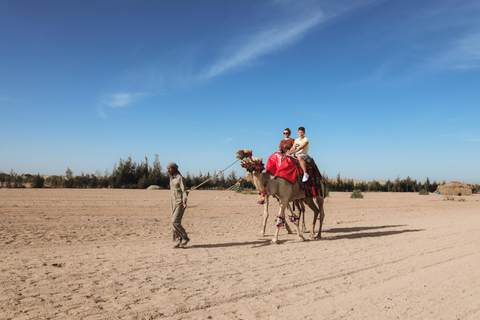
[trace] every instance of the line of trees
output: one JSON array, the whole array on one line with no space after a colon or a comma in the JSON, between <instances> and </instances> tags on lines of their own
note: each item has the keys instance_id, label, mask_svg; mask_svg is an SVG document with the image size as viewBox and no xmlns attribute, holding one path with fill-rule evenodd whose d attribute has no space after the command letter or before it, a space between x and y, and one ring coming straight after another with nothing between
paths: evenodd
<instances>
[{"instance_id":1,"label":"line of trees","mask_svg":"<svg viewBox=\"0 0 480 320\"><path fill-rule=\"evenodd\" d=\"M103 174L99 171L94 174L83 174L74 176L71 169L67 168L64 176L50 176L46 179L38 174L34 175L26 174L20 175L11 170L10 174L0 172L0 187L15 188L21 188L27 185L36 188L50 187L55 188L110 188L145 189L152 185L165 189L169 187L169 177L167 172L163 170L159 160L159 156L157 153L151 166L147 157L140 163L135 162L129 157L125 160L120 158L119 165L115 164L111 175L108 170ZM419 192L423 190L430 192L435 192L440 184L435 181L431 183L428 176L424 183L414 180L409 177L401 180L399 176L395 181L388 180L383 183L374 180L369 182L356 182L352 179L341 179L340 172L335 179L329 179L327 175L323 173L328 191L352 192L355 190L377 192ZM187 172L184 175L188 189L197 186L209 180L198 189L213 189L224 190L235 184L238 180L237 174L233 169L226 178L223 173L217 174L218 172L194 175ZM253 183L243 178L240 185L240 189L254 189ZM473 186L480 191L480 185ZM441 184L445 184L444 180Z\"/></svg>"},{"instance_id":2,"label":"line of trees","mask_svg":"<svg viewBox=\"0 0 480 320\"><path fill-rule=\"evenodd\" d=\"M439 185L445 184L445 180L441 184L434 181L432 184L427 176L424 183L414 180L409 177L401 180L399 176L395 181L391 181L390 179L383 183L373 180L369 182L356 182L352 179L341 179L339 172L336 179L330 179L324 174L326 181L326 186L329 191L335 191L352 192L355 190L377 192L418 192L422 190L425 190L429 192L435 192Z\"/></svg>"},{"instance_id":3,"label":"line of trees","mask_svg":"<svg viewBox=\"0 0 480 320\"><path fill-rule=\"evenodd\" d=\"M444 185L446 181L439 183L434 180L432 183L428 177L427 177L424 183L414 180L409 177L405 179L400 179L400 177L393 181L389 180L381 183L381 182L374 180L367 182L364 181L356 182L352 179L341 179L340 172L335 179L329 179L327 175L324 174L327 190L332 191L352 192L355 190L359 190L363 192L369 191L372 192L419 192L423 190L427 192L435 192L440 185ZM471 186L476 190L480 190L480 184L475 184Z\"/></svg>"},{"instance_id":4,"label":"line of trees","mask_svg":"<svg viewBox=\"0 0 480 320\"><path fill-rule=\"evenodd\" d=\"M157 153L152 165L149 165L147 156L144 161L138 163L134 161L129 157L125 160L120 158L119 165L115 164L111 175L107 170L104 175L98 171L94 174L83 174L74 176L72 170L68 167L65 174L60 176L51 176L44 178L38 174L36 176L28 174L23 175L19 175L12 170L10 174L0 173L0 187L15 188L21 188L27 185L36 188L48 187L57 188L114 188L137 189L145 189L152 185L155 185L165 189L169 187L169 177L167 172L163 170L159 160L159 156ZM238 178L236 173L233 169L227 177L224 176L223 172L219 174L215 171L212 176L209 171L205 174L193 175L188 172L182 173L186 180L187 188L197 186L206 181L199 189L217 189L221 190L229 188L237 182ZM254 188L252 183L244 179L241 181L240 188Z\"/></svg>"}]
</instances>

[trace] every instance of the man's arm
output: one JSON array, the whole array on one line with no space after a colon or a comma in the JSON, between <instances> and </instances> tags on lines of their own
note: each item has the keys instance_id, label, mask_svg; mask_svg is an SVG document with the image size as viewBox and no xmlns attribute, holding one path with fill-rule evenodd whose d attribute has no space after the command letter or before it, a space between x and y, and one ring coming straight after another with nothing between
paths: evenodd
<instances>
[{"instance_id":1,"label":"man's arm","mask_svg":"<svg viewBox=\"0 0 480 320\"><path fill-rule=\"evenodd\" d=\"M301 150L310 143L309 142L308 140L304 142L294 151L296 152L297 150Z\"/></svg>"},{"instance_id":2,"label":"man's arm","mask_svg":"<svg viewBox=\"0 0 480 320\"><path fill-rule=\"evenodd\" d=\"M292 154L298 151L298 150L302 150L307 144L308 146L309 141L307 140L308 141L304 141L297 149L295 146L295 141L292 147L289 152L289 154Z\"/></svg>"},{"instance_id":3,"label":"man's arm","mask_svg":"<svg viewBox=\"0 0 480 320\"><path fill-rule=\"evenodd\" d=\"M183 175L180 180L180 188L182 192L183 206L185 209L187 206L187 202L188 192L186 186L186 182L184 178L183 179Z\"/></svg>"}]
</instances>

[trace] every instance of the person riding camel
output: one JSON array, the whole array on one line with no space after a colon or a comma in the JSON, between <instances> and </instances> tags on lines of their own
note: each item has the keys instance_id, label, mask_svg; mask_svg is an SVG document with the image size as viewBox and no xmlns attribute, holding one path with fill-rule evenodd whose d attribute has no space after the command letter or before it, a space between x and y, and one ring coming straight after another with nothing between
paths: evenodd
<instances>
[{"instance_id":1,"label":"person riding camel","mask_svg":"<svg viewBox=\"0 0 480 320\"><path fill-rule=\"evenodd\" d=\"M307 170L306 162L309 158L308 152L309 148L309 139L305 135L305 127L299 127L298 132L299 138L295 139L295 142L291 149L286 154L292 155L297 158L302 169L304 173L302 180L302 182L307 182L309 177Z\"/></svg>"},{"instance_id":2,"label":"person riding camel","mask_svg":"<svg viewBox=\"0 0 480 320\"><path fill-rule=\"evenodd\" d=\"M285 154L291 149L295 142L296 141L292 138L290 138L291 132L290 127L289 129L288 127L283 130L284 139L281 140L279 145L278 152Z\"/></svg>"}]
</instances>

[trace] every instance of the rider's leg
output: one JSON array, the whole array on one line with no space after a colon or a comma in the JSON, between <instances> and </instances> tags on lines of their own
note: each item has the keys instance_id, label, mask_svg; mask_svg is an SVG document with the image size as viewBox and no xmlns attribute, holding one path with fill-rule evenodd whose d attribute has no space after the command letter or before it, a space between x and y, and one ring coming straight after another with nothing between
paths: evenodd
<instances>
[{"instance_id":1,"label":"rider's leg","mask_svg":"<svg viewBox=\"0 0 480 320\"><path fill-rule=\"evenodd\" d=\"M304 173L302 180L302 182L306 182L307 181L309 176L307 172L306 163L302 156L300 156L298 157L299 163Z\"/></svg>"}]
</instances>

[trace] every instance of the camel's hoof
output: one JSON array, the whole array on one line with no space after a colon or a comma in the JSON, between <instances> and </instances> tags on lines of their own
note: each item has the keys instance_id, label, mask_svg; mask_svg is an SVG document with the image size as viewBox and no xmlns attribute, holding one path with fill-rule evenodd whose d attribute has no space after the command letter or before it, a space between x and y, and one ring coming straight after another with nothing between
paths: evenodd
<instances>
[{"instance_id":1,"label":"camel's hoof","mask_svg":"<svg viewBox=\"0 0 480 320\"><path fill-rule=\"evenodd\" d=\"M315 233L312 232L311 231L309 236L312 238L314 238L315 237Z\"/></svg>"},{"instance_id":2,"label":"camel's hoof","mask_svg":"<svg viewBox=\"0 0 480 320\"><path fill-rule=\"evenodd\" d=\"M291 231L287 231L287 234L292 234L294 233L290 230Z\"/></svg>"},{"instance_id":3,"label":"camel's hoof","mask_svg":"<svg viewBox=\"0 0 480 320\"><path fill-rule=\"evenodd\" d=\"M304 240L305 242L305 238L303 237L299 237L299 241L303 242Z\"/></svg>"},{"instance_id":4,"label":"camel's hoof","mask_svg":"<svg viewBox=\"0 0 480 320\"><path fill-rule=\"evenodd\" d=\"M271 241L271 244L277 244L278 243L277 240L275 240L275 239Z\"/></svg>"},{"instance_id":5,"label":"camel's hoof","mask_svg":"<svg viewBox=\"0 0 480 320\"><path fill-rule=\"evenodd\" d=\"M258 237L263 237L266 235L262 232L261 231L258 235Z\"/></svg>"}]
</instances>

